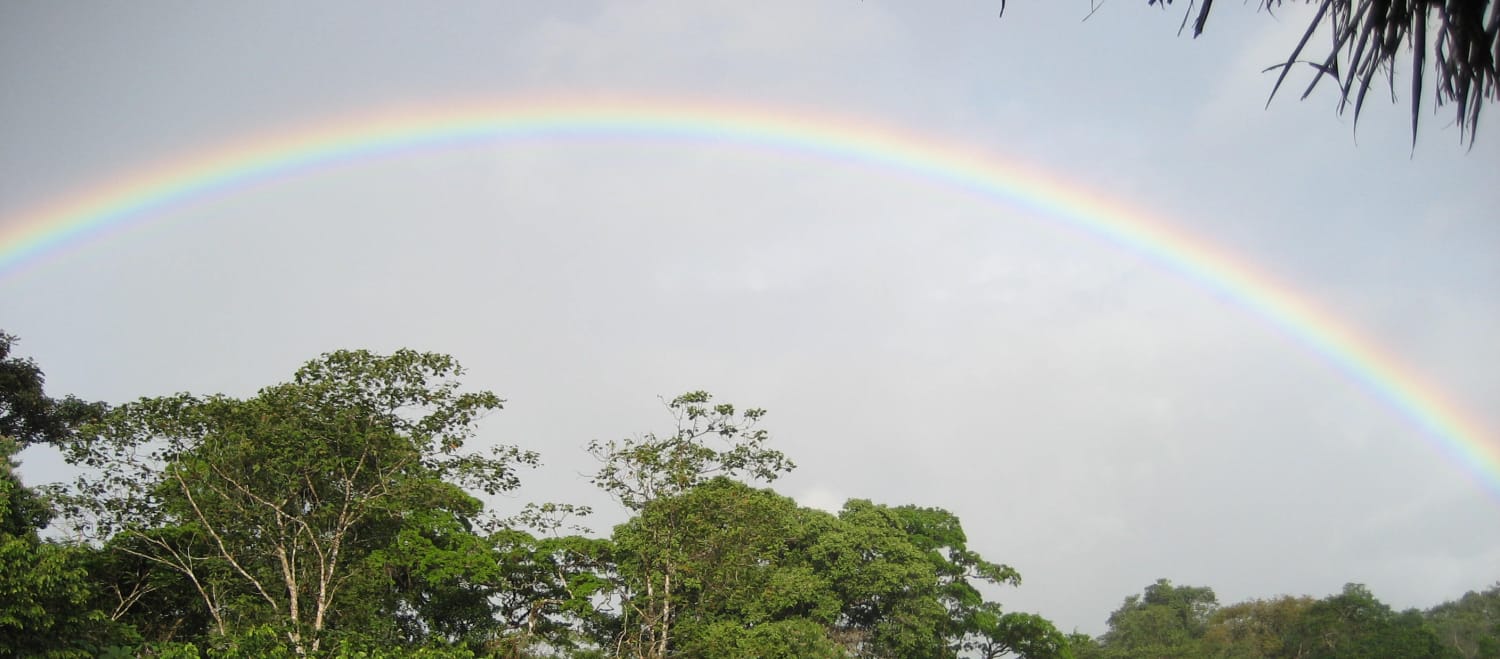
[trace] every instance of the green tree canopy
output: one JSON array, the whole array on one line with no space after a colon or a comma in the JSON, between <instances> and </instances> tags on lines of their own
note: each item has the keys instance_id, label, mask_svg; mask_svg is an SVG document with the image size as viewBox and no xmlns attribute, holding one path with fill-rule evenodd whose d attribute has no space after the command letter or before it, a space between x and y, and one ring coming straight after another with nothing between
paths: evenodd
<instances>
[{"instance_id":1,"label":"green tree canopy","mask_svg":"<svg viewBox=\"0 0 1500 659\"><path fill-rule=\"evenodd\" d=\"M1438 658L1455 656L1451 649L1443 647L1431 627L1416 610L1398 613L1378 599L1363 584L1346 584L1341 592L1317 601L1308 607L1301 626L1291 634L1298 647L1306 648L1310 657L1334 659L1397 659Z\"/></svg>"},{"instance_id":2,"label":"green tree canopy","mask_svg":"<svg viewBox=\"0 0 1500 659\"><path fill-rule=\"evenodd\" d=\"M22 485L14 470L16 465L12 457L19 445L8 438L0 437L0 656L93 657L115 633L105 616L91 605L92 595L83 560L84 550L41 540L37 534L50 520L51 514L46 502L32 490Z\"/></svg>"},{"instance_id":3,"label":"green tree canopy","mask_svg":"<svg viewBox=\"0 0 1500 659\"><path fill-rule=\"evenodd\" d=\"M1119 608L1111 614L1108 620L1109 629L1100 640L1101 656L1114 658L1179 657L1186 659L1201 656L1200 640L1207 630L1210 618L1218 608L1217 598L1212 589L1205 587L1175 586L1167 579L1159 579L1141 594L1128 596Z\"/></svg>"},{"instance_id":4,"label":"green tree canopy","mask_svg":"<svg viewBox=\"0 0 1500 659\"><path fill-rule=\"evenodd\" d=\"M70 397L60 403L45 394L43 371L31 360L10 356L15 337L0 331L0 653L9 656L84 657L98 653L120 632L92 603L94 598L84 565L89 550L43 540L38 533L50 524L54 511L45 497L21 482L14 457L25 445L40 442L59 442L70 433L74 422L99 408Z\"/></svg>"},{"instance_id":5,"label":"green tree canopy","mask_svg":"<svg viewBox=\"0 0 1500 659\"><path fill-rule=\"evenodd\" d=\"M75 521L114 551L175 578L180 587L195 593L218 635L264 626L275 630L300 654L320 651L327 635L358 633L397 640L416 634L462 635L467 628L451 622L453 607L487 608L487 603L455 594L442 574L469 553L473 539L465 537L480 506L460 485L495 493L518 486L516 467L536 462L536 455L503 445L486 455L461 452L479 416L502 405L494 393L460 391L460 365L445 355L401 350L387 357L359 350L330 353L303 366L288 383L267 387L251 398L182 395L142 400L116 408L100 422L87 427L69 448L71 461L90 469L78 480L69 503Z\"/></svg>"},{"instance_id":6,"label":"green tree canopy","mask_svg":"<svg viewBox=\"0 0 1500 659\"><path fill-rule=\"evenodd\" d=\"M1455 601L1446 602L1431 609L1427 615L1439 639L1451 647L1458 655L1467 659L1500 659L1500 583L1478 592L1471 591Z\"/></svg>"},{"instance_id":7,"label":"green tree canopy","mask_svg":"<svg viewBox=\"0 0 1500 659\"><path fill-rule=\"evenodd\" d=\"M0 330L0 437L7 437L22 447L41 442L57 443L63 440L74 426L86 420L97 417L104 409L103 404L86 402L72 396L65 397L60 400L50 397L44 392L45 376L33 359L13 357L11 353L17 341L16 337Z\"/></svg>"},{"instance_id":8,"label":"green tree canopy","mask_svg":"<svg viewBox=\"0 0 1500 659\"><path fill-rule=\"evenodd\" d=\"M1293 657L1306 656L1310 649L1298 632L1315 600L1309 597L1293 597L1288 596L1267 600L1252 600L1224 607L1214 613L1201 643L1205 656L1231 658L1280 657Z\"/></svg>"},{"instance_id":9,"label":"green tree canopy","mask_svg":"<svg viewBox=\"0 0 1500 659\"><path fill-rule=\"evenodd\" d=\"M1403 659L1484 656L1479 648L1494 643L1494 636L1485 631L1485 624L1460 623L1456 628L1447 627L1448 619L1437 615L1438 609L1427 615L1415 609L1396 613L1360 584L1347 584L1341 592L1319 599L1286 596L1264 600L1252 600L1219 608L1210 589L1173 586L1161 579L1141 596L1131 596L1109 619L1110 630L1094 643L1085 638L1072 639L1079 657L1211 657L1225 659ZM1457 631L1458 644L1443 643L1437 629ZM1455 649L1456 644L1475 654L1465 654ZM1444 614L1455 609L1441 607Z\"/></svg>"}]
</instances>

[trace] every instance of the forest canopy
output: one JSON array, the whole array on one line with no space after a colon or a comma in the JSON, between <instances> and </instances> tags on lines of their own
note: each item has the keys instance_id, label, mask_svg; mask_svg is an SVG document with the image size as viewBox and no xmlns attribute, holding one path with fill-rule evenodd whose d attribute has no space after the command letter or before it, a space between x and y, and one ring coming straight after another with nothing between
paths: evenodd
<instances>
[{"instance_id":1,"label":"forest canopy","mask_svg":"<svg viewBox=\"0 0 1500 659\"><path fill-rule=\"evenodd\" d=\"M569 521L590 510L568 503L533 503L506 517L486 508L482 496L519 491L540 454L476 438L478 420L504 407L496 393L464 387L462 366L448 355L404 350L384 355L361 350L329 352L248 398L182 394L108 405L47 397L38 365L10 355L15 339L5 334L0 357L0 428L0 656L90 657L1029 657L1500 657L1500 585L1423 611L1394 611L1357 583L1323 599L1285 596L1221 606L1211 588L1158 582L1125 599L1100 638L1062 632L1040 613L1010 611L993 597L1021 581L1021 572L971 547L960 519L943 508L849 499L838 513L810 509L766 486L795 466L774 444L763 409L738 407L698 390L665 401L669 429L589 444L600 469L587 481L619 502L628 518L606 534L593 534ZM40 489L22 484L14 456L23 444L55 445L82 472L71 484Z\"/></svg>"}]
</instances>

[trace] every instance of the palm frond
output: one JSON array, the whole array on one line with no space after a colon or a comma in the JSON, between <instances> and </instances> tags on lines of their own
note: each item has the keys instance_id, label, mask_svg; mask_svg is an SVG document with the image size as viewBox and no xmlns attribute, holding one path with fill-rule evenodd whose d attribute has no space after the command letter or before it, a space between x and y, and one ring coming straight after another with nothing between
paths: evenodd
<instances>
[{"instance_id":1,"label":"palm frond","mask_svg":"<svg viewBox=\"0 0 1500 659\"><path fill-rule=\"evenodd\" d=\"M1472 147L1483 105L1500 100L1500 9L1490 0L1303 0L1320 5L1302 37L1285 62L1266 70L1281 69L1270 96L1273 100L1294 65L1307 63L1316 73L1303 94L1305 99L1325 77L1332 77L1340 87L1339 113L1352 106L1356 125L1367 93L1377 75L1385 73L1394 99L1397 59L1410 50L1412 137L1414 145L1420 120L1422 85L1427 75L1435 75L1435 106L1453 105L1461 139ZM1301 59L1312 37L1322 29L1331 35L1331 45L1321 63ZM1213 0L1190 1L1182 25L1196 9L1193 36L1203 33ZM1286 0L1257 0L1261 9L1271 13ZM1148 5L1170 5L1173 0L1148 0Z\"/></svg>"}]
</instances>

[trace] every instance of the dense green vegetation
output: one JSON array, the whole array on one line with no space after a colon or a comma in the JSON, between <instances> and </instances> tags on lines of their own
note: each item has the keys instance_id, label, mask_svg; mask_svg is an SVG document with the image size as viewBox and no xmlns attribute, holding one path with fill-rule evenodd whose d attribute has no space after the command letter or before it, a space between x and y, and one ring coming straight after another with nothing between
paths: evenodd
<instances>
[{"instance_id":1,"label":"dense green vegetation","mask_svg":"<svg viewBox=\"0 0 1500 659\"><path fill-rule=\"evenodd\" d=\"M1427 611L1393 611L1360 584L1347 584L1341 592L1321 599L1285 596L1264 600L1253 600L1221 607L1210 588L1177 586L1161 579L1146 588L1142 595L1132 595L1109 617L1109 631L1098 639L1074 636L1069 641L1077 658L1211 657L1220 658L1456 658L1500 657L1500 584L1480 593L1470 592L1457 601L1446 603Z\"/></svg>"},{"instance_id":2,"label":"dense green vegetation","mask_svg":"<svg viewBox=\"0 0 1500 659\"><path fill-rule=\"evenodd\" d=\"M943 509L850 500L837 515L807 508L763 486L795 467L759 425L765 411L739 408L695 391L667 401L674 429L589 445L600 466L591 484L614 497L631 516L606 536L591 535L568 521L590 511L568 504L534 504L503 520L485 509L477 495L515 491L540 456L515 446L468 451L477 419L503 405L494 393L464 389L459 364L445 355L402 350L388 356L347 350L324 355L249 399L181 394L107 407L45 395L41 369L11 354L13 337L0 338L0 656L291 657L606 657L1500 657L1500 586L1426 611L1394 612L1357 584L1321 600L1288 597L1220 607L1212 590L1158 582L1125 600L1102 637L1066 636L1040 615L1008 611L984 595L1020 581L1019 572L971 550L959 520ZM14 469L14 452L35 442L54 445L84 471L75 483L42 491L22 485ZM41 532L53 524L67 540L44 539Z\"/></svg>"}]
</instances>

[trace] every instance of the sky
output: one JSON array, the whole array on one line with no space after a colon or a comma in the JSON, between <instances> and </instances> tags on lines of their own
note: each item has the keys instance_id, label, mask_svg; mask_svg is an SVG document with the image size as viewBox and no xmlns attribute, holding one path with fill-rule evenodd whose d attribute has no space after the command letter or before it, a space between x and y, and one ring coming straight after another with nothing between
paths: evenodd
<instances>
[{"instance_id":1,"label":"sky","mask_svg":"<svg viewBox=\"0 0 1500 659\"><path fill-rule=\"evenodd\" d=\"M115 402L182 391L249 396L327 350L416 348L454 354L468 369L467 384L501 394L507 408L483 421L476 444L511 443L541 452L545 465L490 505L503 513L535 500L593 504L592 528L603 533L625 513L587 485L587 441L671 430L659 398L702 388L726 402L769 409L763 425L799 468L774 486L806 505L835 509L847 498L947 508L963 520L973 550L1020 570L1024 584L992 593L1007 609L1040 612L1063 629L1099 633L1121 600L1159 578L1214 588L1222 603L1287 594L1327 595L1358 581L1394 607L1427 607L1500 581L1500 497L1412 421L1286 329L1157 259L1024 204L967 192L930 175L748 143L624 135L451 143L287 173L199 196L49 250L0 277L0 324L46 372L49 392ZM1500 440L1500 186L1500 136L1482 119L1478 142L1466 149L1447 109L1427 110L1413 147L1406 102L1370 101L1356 128L1329 87L1297 103L1307 72L1266 108L1275 65L1300 36L1308 14L1295 6L1269 16L1235 4L1216 8L1203 38L1177 36L1182 6L1163 11L1140 2L1069 2L949 3L823 2L359 2L202 4L156 0L132 3L6 2L0 15L0 236L36 213L168 162L373 113L555 98L638 98L669 107L709 104L881 126L1058 182L1211 244L1308 299L1421 376L1480 427L1491 451ZM67 477L56 455L28 450L20 472L31 484Z\"/></svg>"}]
</instances>

